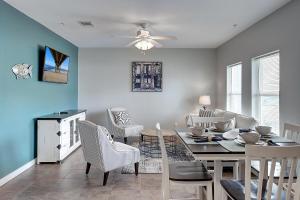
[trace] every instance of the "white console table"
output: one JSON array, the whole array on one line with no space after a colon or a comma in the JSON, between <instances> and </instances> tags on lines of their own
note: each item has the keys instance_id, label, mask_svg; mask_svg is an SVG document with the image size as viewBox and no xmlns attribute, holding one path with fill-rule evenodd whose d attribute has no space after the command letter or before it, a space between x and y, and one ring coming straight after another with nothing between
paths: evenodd
<instances>
[{"instance_id":1,"label":"white console table","mask_svg":"<svg viewBox=\"0 0 300 200\"><path fill-rule=\"evenodd\" d=\"M49 163L53 162L57 163L62 161L64 159L81 145L79 131L77 127L77 120L85 120L86 116L86 110L69 110L61 112L48 115L37 118L37 139L38 143L37 148L37 163Z\"/></svg>"}]
</instances>

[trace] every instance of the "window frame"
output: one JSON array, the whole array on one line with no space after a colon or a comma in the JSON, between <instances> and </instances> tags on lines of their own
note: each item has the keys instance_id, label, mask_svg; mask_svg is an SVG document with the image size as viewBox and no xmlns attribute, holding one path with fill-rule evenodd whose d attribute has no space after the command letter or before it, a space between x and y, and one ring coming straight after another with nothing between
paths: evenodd
<instances>
[{"instance_id":1,"label":"window frame","mask_svg":"<svg viewBox=\"0 0 300 200\"><path fill-rule=\"evenodd\" d=\"M243 80L242 75L243 64L242 62L238 62L227 66L226 69L226 110L234 112L233 111L231 108L231 103L230 103L232 100L232 96L236 95L240 95L241 102L239 103L241 104L240 111L239 115L240 114L242 113L242 93L243 95L242 88L242 84ZM240 93L233 93L232 90L232 70L229 71L229 69L231 69L236 66L240 66L241 70L241 80L240 85L241 83L241 89Z\"/></svg>"},{"instance_id":2,"label":"window frame","mask_svg":"<svg viewBox=\"0 0 300 200\"><path fill-rule=\"evenodd\" d=\"M252 97L251 101L252 107L251 112L252 110L252 116L254 116L260 123L262 120L262 115L261 117L262 107L261 103L262 97L270 97L275 96L273 97L278 97L279 105L278 103L279 116L278 120L279 124L278 133L276 134L280 135L280 84L280 56L280 50L276 50L253 58L251 60L251 71L252 93ZM260 86L261 88L260 82L262 74L261 74L259 70L260 66L259 65L258 60L262 58L265 58L278 54L279 60L279 90L277 94L273 93L261 93Z\"/></svg>"}]
</instances>

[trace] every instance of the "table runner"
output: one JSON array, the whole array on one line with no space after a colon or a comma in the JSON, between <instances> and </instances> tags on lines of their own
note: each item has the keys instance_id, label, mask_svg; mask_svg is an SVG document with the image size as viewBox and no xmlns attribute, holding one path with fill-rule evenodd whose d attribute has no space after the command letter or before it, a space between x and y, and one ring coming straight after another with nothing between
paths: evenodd
<instances>
[{"instance_id":1,"label":"table runner","mask_svg":"<svg viewBox=\"0 0 300 200\"><path fill-rule=\"evenodd\" d=\"M224 148L231 152L245 152L245 147L238 144L232 140L224 140L217 142Z\"/></svg>"},{"instance_id":2,"label":"table runner","mask_svg":"<svg viewBox=\"0 0 300 200\"><path fill-rule=\"evenodd\" d=\"M185 143L189 145L192 144L218 144L218 142L213 142L215 141L209 142L201 142L199 143L194 141L194 139L190 137L191 133L189 132L182 132L178 131L178 133L182 139L183 139Z\"/></svg>"},{"instance_id":3,"label":"table runner","mask_svg":"<svg viewBox=\"0 0 300 200\"><path fill-rule=\"evenodd\" d=\"M291 140L283 137L277 136L273 136L270 138L268 139L271 140L275 143L293 143L295 142ZM268 140L267 137L266 140Z\"/></svg>"}]
</instances>

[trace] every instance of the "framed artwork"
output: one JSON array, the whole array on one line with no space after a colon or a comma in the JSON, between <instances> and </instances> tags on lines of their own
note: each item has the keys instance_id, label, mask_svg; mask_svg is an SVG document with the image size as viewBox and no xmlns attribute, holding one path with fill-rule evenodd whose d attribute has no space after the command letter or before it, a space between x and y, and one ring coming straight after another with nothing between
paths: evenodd
<instances>
[{"instance_id":1,"label":"framed artwork","mask_svg":"<svg viewBox=\"0 0 300 200\"><path fill-rule=\"evenodd\" d=\"M148 62L140 61L138 62L132 62L132 91L135 92L162 92L162 62Z\"/></svg>"}]
</instances>

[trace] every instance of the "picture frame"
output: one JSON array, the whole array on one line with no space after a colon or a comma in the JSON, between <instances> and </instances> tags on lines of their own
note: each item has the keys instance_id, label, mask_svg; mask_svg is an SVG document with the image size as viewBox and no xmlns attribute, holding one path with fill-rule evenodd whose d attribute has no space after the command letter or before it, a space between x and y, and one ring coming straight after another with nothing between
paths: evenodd
<instances>
[{"instance_id":1,"label":"picture frame","mask_svg":"<svg viewBox=\"0 0 300 200\"><path fill-rule=\"evenodd\" d=\"M162 62L156 61L134 61L136 62L132 62L132 92L162 92L162 81L163 83L162 76Z\"/></svg>"}]
</instances>

